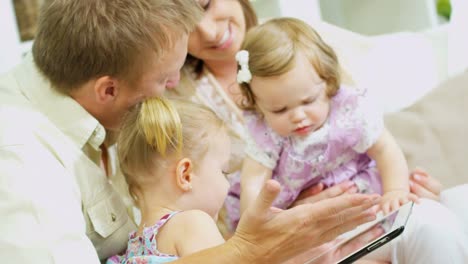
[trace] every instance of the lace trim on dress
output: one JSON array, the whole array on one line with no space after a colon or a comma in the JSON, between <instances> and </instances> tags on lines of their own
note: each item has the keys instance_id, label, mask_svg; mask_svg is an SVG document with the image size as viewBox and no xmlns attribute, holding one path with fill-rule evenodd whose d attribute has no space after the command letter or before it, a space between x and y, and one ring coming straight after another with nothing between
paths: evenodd
<instances>
[{"instance_id":1,"label":"lace trim on dress","mask_svg":"<svg viewBox=\"0 0 468 264\"><path fill-rule=\"evenodd\" d=\"M327 142L328 139L330 126L327 120L322 127L318 129L318 130L308 134L306 137L303 137L291 136L290 139L292 146L293 147L295 152L300 153L304 153L307 148L312 145L315 145L319 143Z\"/></svg>"},{"instance_id":2,"label":"lace trim on dress","mask_svg":"<svg viewBox=\"0 0 468 264\"><path fill-rule=\"evenodd\" d=\"M254 160L260 163L266 167L272 170L274 170L277 164L277 159L270 154L267 153L258 146L254 139L249 136L246 136L246 147L245 151L248 156Z\"/></svg>"}]
</instances>

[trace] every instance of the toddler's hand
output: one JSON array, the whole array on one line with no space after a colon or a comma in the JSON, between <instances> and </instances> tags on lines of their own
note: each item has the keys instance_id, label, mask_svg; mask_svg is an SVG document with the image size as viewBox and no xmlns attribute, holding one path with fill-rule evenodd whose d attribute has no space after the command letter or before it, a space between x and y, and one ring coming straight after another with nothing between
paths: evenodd
<instances>
[{"instance_id":1,"label":"toddler's hand","mask_svg":"<svg viewBox=\"0 0 468 264\"><path fill-rule=\"evenodd\" d=\"M381 204L380 202L380 207L385 215L386 215L391 212L398 209L400 206L410 201L416 202L417 203L418 202L418 198L416 195L404 190L392 190L394 191L389 191L385 193L382 197Z\"/></svg>"}]
</instances>

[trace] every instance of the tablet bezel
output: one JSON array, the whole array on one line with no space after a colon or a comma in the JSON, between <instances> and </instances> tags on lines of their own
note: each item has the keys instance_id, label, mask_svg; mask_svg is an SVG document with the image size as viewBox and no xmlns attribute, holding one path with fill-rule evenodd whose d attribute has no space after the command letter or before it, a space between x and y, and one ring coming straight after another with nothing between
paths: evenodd
<instances>
[{"instance_id":1,"label":"tablet bezel","mask_svg":"<svg viewBox=\"0 0 468 264\"><path fill-rule=\"evenodd\" d=\"M392 226L391 230L385 233L373 240L368 243L364 246L348 255L337 262L337 264L345 264L352 263L373 251L381 247L394 239L403 233L405 227L411 213L414 203L410 202L401 207L395 211L368 224L368 228L361 232L346 240L346 242L368 230L377 224L383 221L395 212L397 211L399 212Z\"/></svg>"}]
</instances>

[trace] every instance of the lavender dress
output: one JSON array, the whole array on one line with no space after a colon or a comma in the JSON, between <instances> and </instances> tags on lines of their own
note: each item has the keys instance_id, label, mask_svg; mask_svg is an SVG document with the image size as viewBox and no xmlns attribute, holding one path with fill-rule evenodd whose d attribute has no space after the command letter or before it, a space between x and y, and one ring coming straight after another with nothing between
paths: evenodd
<instances>
[{"instance_id":1,"label":"lavender dress","mask_svg":"<svg viewBox=\"0 0 468 264\"><path fill-rule=\"evenodd\" d=\"M382 193L381 180L374 161L370 159L366 153L367 149L373 145L382 133L384 128L381 114L377 112L377 108L372 106L366 96L364 91L353 88L342 86L337 93L331 100L331 108L328 119L320 129L304 137L282 137L275 133L264 121L261 117L254 113L245 113L245 119L247 128L250 135L247 140L246 152L249 157L257 161L273 171L272 178L281 183L282 189L273 206L285 209L290 206L295 200L301 191L320 182L329 187L346 180L353 180L361 193ZM226 200L227 216L227 222L234 231L239 219L240 195L240 176L230 178L231 184L230 192Z\"/></svg>"}]
</instances>

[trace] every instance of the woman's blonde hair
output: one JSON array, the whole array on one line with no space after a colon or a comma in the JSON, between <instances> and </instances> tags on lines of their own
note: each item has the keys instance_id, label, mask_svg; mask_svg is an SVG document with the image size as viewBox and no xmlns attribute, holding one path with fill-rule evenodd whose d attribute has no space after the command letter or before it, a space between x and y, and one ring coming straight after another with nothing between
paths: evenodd
<instances>
[{"instance_id":1,"label":"woman's blonde hair","mask_svg":"<svg viewBox=\"0 0 468 264\"><path fill-rule=\"evenodd\" d=\"M292 18L279 18L273 19L253 28L247 33L243 43L241 49L249 51L249 68L252 76L264 77L268 77L281 75L291 70L295 66L296 57L298 53L304 54L317 72L320 78L326 82L327 86L327 95L331 97L336 94L340 84L340 69L337 57L332 48L324 42L317 32L304 22L298 19ZM255 97L250 87L249 83L242 83L240 87L244 97L240 106L246 110L256 110Z\"/></svg>"},{"instance_id":2,"label":"woman's blonde hair","mask_svg":"<svg viewBox=\"0 0 468 264\"><path fill-rule=\"evenodd\" d=\"M130 194L138 206L138 189L146 183L158 181L154 174L155 169L165 166L168 160L184 156L196 161L201 160L208 150L210 140L218 133L224 129L224 123L207 107L184 100L170 100L163 98L151 98L138 105L127 114L123 122L117 143L118 155L121 169L128 185ZM195 167L198 162L194 162Z\"/></svg>"}]
</instances>

